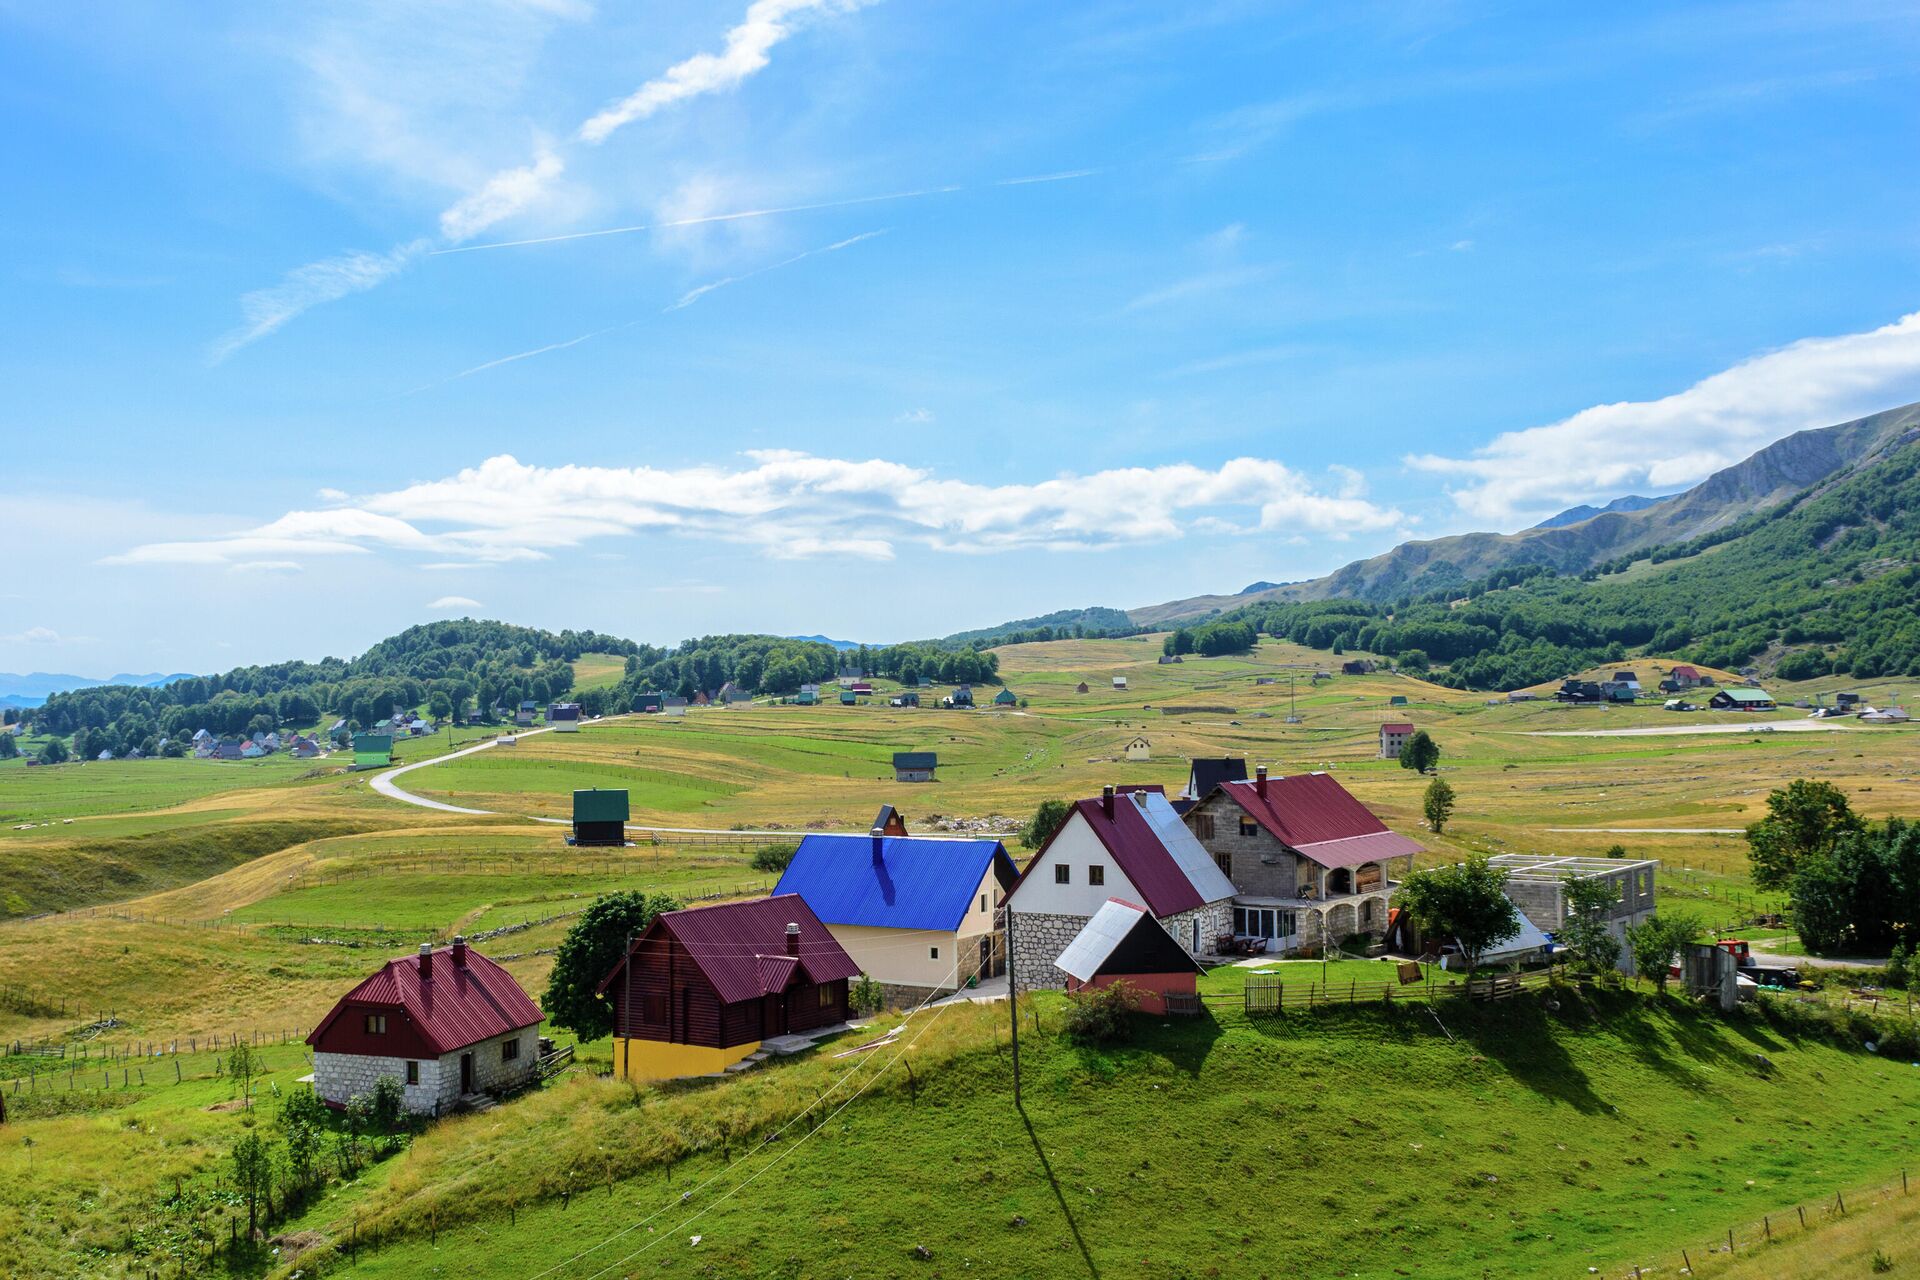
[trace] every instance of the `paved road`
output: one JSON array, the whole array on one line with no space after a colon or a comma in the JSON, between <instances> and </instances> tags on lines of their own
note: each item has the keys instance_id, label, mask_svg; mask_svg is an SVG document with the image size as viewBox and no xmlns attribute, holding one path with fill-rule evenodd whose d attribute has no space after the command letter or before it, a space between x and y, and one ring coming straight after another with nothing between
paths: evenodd
<instances>
[{"instance_id":1,"label":"paved road","mask_svg":"<svg viewBox=\"0 0 1920 1280\"><path fill-rule=\"evenodd\" d=\"M370 780L373 789L386 797L428 809L467 816L515 816L542 823L567 826L572 824L568 819L526 815L509 815L483 809L460 806L420 796L402 788L394 780L412 771L430 767L496 747L501 740L494 738L460 750L379 773ZM653 833L663 835L721 835L792 840L798 833L791 831L750 831L730 829L629 826L629 832L636 834ZM521 739L553 731L549 728L516 731L516 738ZM603 723L615 717L604 717L599 721L589 723ZM849 834L868 834L863 831Z\"/></svg>"},{"instance_id":2,"label":"paved road","mask_svg":"<svg viewBox=\"0 0 1920 1280\"><path fill-rule=\"evenodd\" d=\"M1863 730L1832 720L1798 720L1794 721L1769 721L1739 724L1683 725L1609 729L1528 731L1526 736L1628 737L1637 736L1675 736L1705 734L1749 734L1757 732L1855 732Z\"/></svg>"}]
</instances>

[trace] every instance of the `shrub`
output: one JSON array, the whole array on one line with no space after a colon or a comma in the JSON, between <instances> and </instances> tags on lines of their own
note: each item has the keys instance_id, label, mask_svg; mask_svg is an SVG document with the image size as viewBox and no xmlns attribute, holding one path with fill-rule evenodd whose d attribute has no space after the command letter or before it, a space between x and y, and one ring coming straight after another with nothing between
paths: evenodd
<instances>
[{"instance_id":1,"label":"shrub","mask_svg":"<svg viewBox=\"0 0 1920 1280\"><path fill-rule=\"evenodd\" d=\"M1069 1039L1082 1044L1099 1044L1119 1042L1129 1038L1132 1030L1131 1015L1138 1009L1139 993L1131 984L1121 981L1105 987L1069 993L1069 1006L1064 1025L1064 1033Z\"/></svg>"},{"instance_id":2,"label":"shrub","mask_svg":"<svg viewBox=\"0 0 1920 1280\"><path fill-rule=\"evenodd\" d=\"M884 1006L884 994L881 985L864 972L849 988L849 1002L854 1011L864 1016L869 1016L878 1012Z\"/></svg>"},{"instance_id":3,"label":"shrub","mask_svg":"<svg viewBox=\"0 0 1920 1280\"><path fill-rule=\"evenodd\" d=\"M771 874L778 874L784 872L790 864L797 851L797 845L784 843L770 843L756 848L751 857L750 864L753 870Z\"/></svg>"}]
</instances>

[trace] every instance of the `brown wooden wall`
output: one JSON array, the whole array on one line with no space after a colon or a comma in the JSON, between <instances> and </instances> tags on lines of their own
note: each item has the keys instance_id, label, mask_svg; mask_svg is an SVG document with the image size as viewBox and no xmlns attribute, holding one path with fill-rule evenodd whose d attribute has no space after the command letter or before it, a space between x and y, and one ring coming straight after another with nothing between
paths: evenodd
<instances>
[{"instance_id":1,"label":"brown wooden wall","mask_svg":"<svg viewBox=\"0 0 1920 1280\"><path fill-rule=\"evenodd\" d=\"M722 1005L715 988L684 950L665 937L646 940L605 993L613 1009L614 1035L719 1048L755 1042L779 1031L769 1030L769 1003L764 997ZM826 985L827 1003L822 1006L819 985L801 982L778 998L784 1005L786 1031L803 1031L849 1019L848 981L840 979Z\"/></svg>"}]
</instances>

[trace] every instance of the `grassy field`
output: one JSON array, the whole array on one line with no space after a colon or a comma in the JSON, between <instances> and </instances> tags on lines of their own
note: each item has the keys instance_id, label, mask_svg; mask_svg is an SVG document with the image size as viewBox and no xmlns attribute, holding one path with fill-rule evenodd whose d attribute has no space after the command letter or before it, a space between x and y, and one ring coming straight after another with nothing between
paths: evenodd
<instances>
[{"instance_id":1,"label":"grassy field","mask_svg":"<svg viewBox=\"0 0 1920 1280\"><path fill-rule=\"evenodd\" d=\"M1631 997L1548 1015L1535 1003L1449 1009L1450 1042L1423 1011L1342 1010L1251 1021L1222 1006L1198 1023L1143 1023L1133 1046L1088 1051L1057 1038L1058 999L1038 1001L1038 1029L1022 1038L1025 1115L1010 1105L1004 1007L960 1007L914 1035L912 1083L898 1060L812 1058L729 1083L641 1091L582 1079L517 1105L513 1124L485 1117L436 1126L374 1190L293 1224L336 1239L351 1212L392 1242L362 1255L348 1275L417 1277L544 1273L576 1280L600 1274L909 1275L921 1247L939 1274L1175 1276L1303 1273L1368 1277L1622 1273L1635 1262L1677 1270L1676 1243L1895 1173L1908 1145L1920 1074L1860 1053L1788 1037L1758 1019L1731 1023ZM829 1101L773 1143L767 1135L828 1088ZM1752 1063L1759 1050L1779 1074L1765 1079Z\"/></svg>"},{"instance_id":2,"label":"grassy field","mask_svg":"<svg viewBox=\"0 0 1920 1280\"><path fill-rule=\"evenodd\" d=\"M1225 1004L1203 1028L1149 1026L1135 1049L1093 1054L1054 1041L1058 1007L1043 1001L1028 1066L1031 1132L1003 1105L1005 1036L991 1011L952 1010L913 1052L919 1097L893 1072L773 1172L721 1203L678 1206L678 1194L837 1079L854 1089L868 1059L802 1061L729 1083L641 1090L582 1078L494 1113L436 1126L409 1154L372 1167L289 1226L331 1236L353 1210L402 1230L403 1242L361 1257L367 1275L529 1274L662 1205L649 1252L624 1269L745 1274L909 1274L922 1241L942 1274L1191 1274L1197 1257L1230 1274L1313 1272L1524 1275L1613 1268L1707 1215L1723 1227L1893 1169L1920 1073L1768 1030L1630 1002L1593 1019L1471 1011L1451 1043L1424 1011L1355 1010L1250 1022ZM1599 854L1615 844L1662 861L1662 901L1696 901L1709 918L1753 901L1740 836L1660 828L1739 828L1759 814L1768 790L1800 775L1836 781L1870 817L1920 810L1920 730L1646 737L1542 737L1568 729L1794 722L1798 711L1758 717L1508 704L1384 673L1311 680L1333 657L1269 641L1252 657L1157 665L1157 638L1010 646L1001 670L1026 707L959 711L856 706L696 709L683 719L622 717L409 773L402 786L498 816L464 817L394 802L333 763L140 761L0 772L0 1036L100 1046L261 1029L281 1088L304 1072L302 1054L276 1037L303 1031L380 960L452 931L514 930L479 945L537 994L571 915L598 893L629 887L693 896L764 891L743 850L665 845L576 852L543 817L565 817L575 786L629 787L636 824L714 828L864 830L880 803L898 804L916 832L973 825L1011 831L1042 798L1093 794L1103 782L1183 783L1189 756L1239 754L1284 772L1326 768L1437 860L1469 850ZM215 1107L225 1086L190 1054L176 1085L170 1060L86 1099L16 1111L0 1149L0 1274L139 1276L174 1177L204 1186L245 1119ZM1409 719L1437 738L1460 808L1443 837L1417 819L1424 780L1376 756L1379 723ZM1265 963L1287 985L1379 986L1388 965ZM892 752L937 750L939 783L896 785ZM444 734L403 745L409 764L473 741ZM1219 968L1203 981L1212 997L1236 996L1251 969ZM1788 1085L1765 1086L1744 1063L1756 1046L1779 1063ZM619 660L589 655L577 678L615 683ZM1116 1117L1179 1115L1178 1125L1113 1133ZM1151 740L1152 760L1121 758L1135 734ZM553 1198L569 1180L584 1192L564 1211ZM410 1234L438 1217L439 1247ZM468 1194L478 1220L444 1198Z\"/></svg>"}]
</instances>

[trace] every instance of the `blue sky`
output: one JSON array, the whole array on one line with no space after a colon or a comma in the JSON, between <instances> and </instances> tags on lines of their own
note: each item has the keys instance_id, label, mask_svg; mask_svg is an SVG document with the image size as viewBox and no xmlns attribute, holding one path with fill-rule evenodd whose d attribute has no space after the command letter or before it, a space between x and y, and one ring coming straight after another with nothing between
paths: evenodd
<instances>
[{"instance_id":1,"label":"blue sky","mask_svg":"<svg viewBox=\"0 0 1920 1280\"><path fill-rule=\"evenodd\" d=\"M1072 605L1131 605L1318 574L1409 537L1522 526L1574 502L1678 489L1784 434L1920 398L1917 29L1902 3L1722 4L1629 12L1483 5L1030 5L831 0L616 5L606 0L388 0L303 7L138 4L87 12L0 2L0 152L14 180L0 203L0 454L13 538L0 575L0 670L180 670L353 651L412 622L464 613L662 641L727 629L912 639Z\"/></svg>"}]
</instances>

